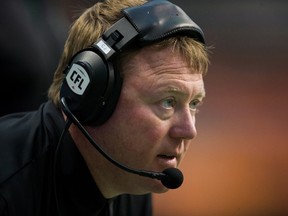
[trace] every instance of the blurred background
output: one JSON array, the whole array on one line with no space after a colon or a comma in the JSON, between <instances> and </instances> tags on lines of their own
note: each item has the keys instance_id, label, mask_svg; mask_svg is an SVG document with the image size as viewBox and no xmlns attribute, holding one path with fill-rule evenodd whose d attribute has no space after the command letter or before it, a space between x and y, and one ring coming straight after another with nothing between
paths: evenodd
<instances>
[{"instance_id":1,"label":"blurred background","mask_svg":"<svg viewBox=\"0 0 288 216\"><path fill-rule=\"evenodd\" d=\"M198 116L197 123L198 135L180 167L186 177L183 184L178 190L172 190L167 193L154 196L154 216L161 216L227 216L277 216L288 215L288 140L286 136L288 132L288 102L287 98L288 88L288 0L251 0L247 1L225 0L208 0L196 1L174 0L173 2L182 7L205 32L207 44L213 46L210 70L205 78L207 97ZM78 15L83 7L91 4L92 0L2 0L0 12L1 86L1 97L0 116L11 112L35 109L46 99L46 93L60 57L70 24Z\"/></svg>"}]
</instances>

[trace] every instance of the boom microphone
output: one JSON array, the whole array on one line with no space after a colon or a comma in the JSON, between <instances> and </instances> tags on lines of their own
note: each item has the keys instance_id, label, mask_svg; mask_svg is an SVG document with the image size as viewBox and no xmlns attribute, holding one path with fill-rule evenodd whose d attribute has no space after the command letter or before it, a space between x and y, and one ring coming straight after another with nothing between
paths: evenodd
<instances>
[{"instance_id":1,"label":"boom microphone","mask_svg":"<svg viewBox=\"0 0 288 216\"><path fill-rule=\"evenodd\" d=\"M100 153L109 161L116 166L121 169L127 171L127 172L154 179L156 179L160 180L163 185L167 188L171 189L175 189L181 186L183 182L183 176L182 172L178 169L174 168L168 168L163 171L164 172L155 172L143 170L138 170L130 168L122 164L121 164L113 159L97 144L87 131L79 121L74 115L69 108L66 101L66 98L62 97L61 102L62 108L67 117L78 127L83 134L88 140L98 151Z\"/></svg>"}]
</instances>

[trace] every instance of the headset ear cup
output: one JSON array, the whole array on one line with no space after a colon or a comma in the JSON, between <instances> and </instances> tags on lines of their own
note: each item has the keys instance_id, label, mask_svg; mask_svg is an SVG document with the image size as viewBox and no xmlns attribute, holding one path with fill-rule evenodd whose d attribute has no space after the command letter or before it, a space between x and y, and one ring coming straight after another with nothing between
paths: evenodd
<instances>
[{"instance_id":1,"label":"headset ear cup","mask_svg":"<svg viewBox=\"0 0 288 216\"><path fill-rule=\"evenodd\" d=\"M91 125L93 125L95 126L103 124L105 122L110 118L114 111L116 107L121 93L123 81L122 78L117 70L113 68L112 67L109 71L114 73L114 80L112 88L111 93L109 96L108 100L106 100L106 103L103 109L99 110L97 117L97 118L92 121L91 120Z\"/></svg>"},{"instance_id":2,"label":"headset ear cup","mask_svg":"<svg viewBox=\"0 0 288 216\"><path fill-rule=\"evenodd\" d=\"M78 53L73 58L66 71L66 76L63 81L60 93L60 97L66 97L68 105L71 111L80 122L84 124L99 124L98 118L101 118L101 124L107 119L103 116L110 116L103 109L109 104L108 100L114 85L115 81L113 66L108 64L102 57L92 50L83 50Z\"/></svg>"}]
</instances>

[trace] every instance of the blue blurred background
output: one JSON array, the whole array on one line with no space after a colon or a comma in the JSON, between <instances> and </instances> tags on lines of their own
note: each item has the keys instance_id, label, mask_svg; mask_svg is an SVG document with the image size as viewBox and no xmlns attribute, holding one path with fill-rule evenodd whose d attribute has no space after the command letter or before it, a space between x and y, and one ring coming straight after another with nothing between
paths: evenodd
<instances>
[{"instance_id":1,"label":"blue blurred background","mask_svg":"<svg viewBox=\"0 0 288 216\"><path fill-rule=\"evenodd\" d=\"M288 146L288 102L287 97L288 69L288 0L251 0L247 1L225 0L208 0L196 1L174 0L173 2L182 7L205 32L207 44L214 46L210 69L205 78L207 97L197 119L198 136L195 140L181 167L186 179L182 187L164 194L154 196L155 216L191 216L260 215L268 216L288 215ZM63 48L69 26L82 9L89 6L93 1L89 0L12 0L2 0L0 9L1 87L1 97L0 116L11 112L35 109L46 99L46 93Z\"/></svg>"}]
</instances>

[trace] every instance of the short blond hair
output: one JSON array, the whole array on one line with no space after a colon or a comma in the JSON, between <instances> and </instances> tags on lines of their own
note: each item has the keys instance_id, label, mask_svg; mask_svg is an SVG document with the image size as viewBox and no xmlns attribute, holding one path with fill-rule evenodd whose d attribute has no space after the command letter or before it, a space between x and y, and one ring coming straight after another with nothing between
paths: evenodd
<instances>
[{"instance_id":1,"label":"short blond hair","mask_svg":"<svg viewBox=\"0 0 288 216\"><path fill-rule=\"evenodd\" d=\"M53 81L48 92L48 97L55 105L59 106L61 85L64 78L63 72L69 63L70 59L79 51L89 46L99 39L106 30L123 16L121 10L125 8L132 7L144 4L147 0L105 0L107 1L97 3L83 12L83 13L72 25L67 39L65 44L63 53L57 68L55 72ZM196 72L205 74L207 72L209 61L206 47L203 44L196 41L191 38L185 37L176 37L174 38L169 38L160 42L155 43L155 46L163 47L172 46L174 50L184 56L188 63ZM129 50L123 53L123 58L119 56L119 66L125 62L125 57L129 56L129 53L137 52L137 47L133 50ZM121 72L122 67L118 70Z\"/></svg>"}]
</instances>

